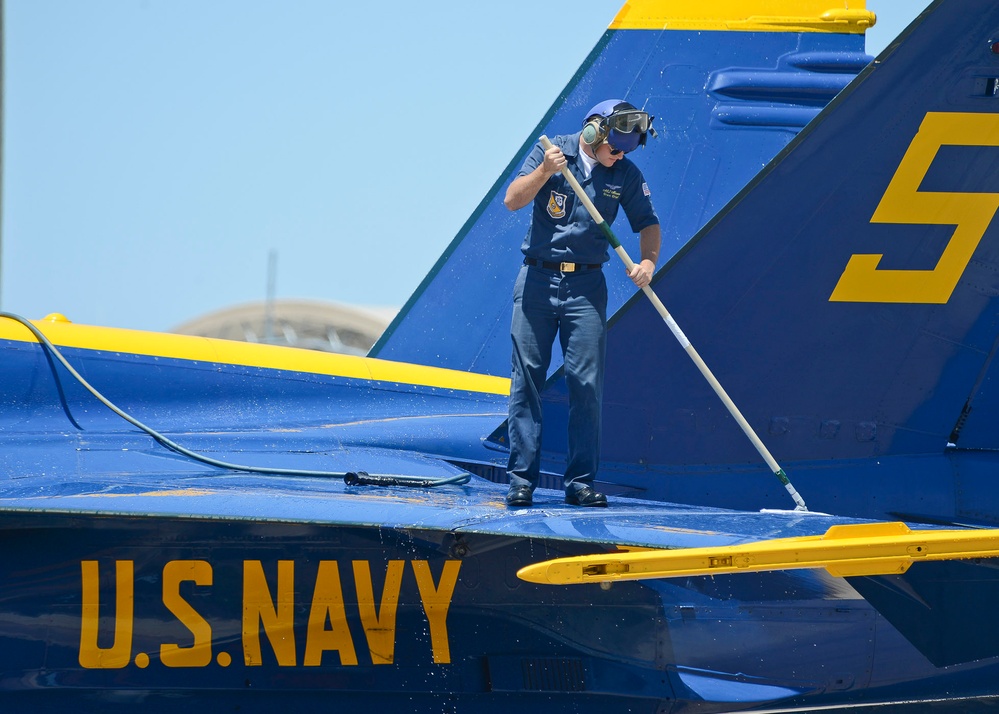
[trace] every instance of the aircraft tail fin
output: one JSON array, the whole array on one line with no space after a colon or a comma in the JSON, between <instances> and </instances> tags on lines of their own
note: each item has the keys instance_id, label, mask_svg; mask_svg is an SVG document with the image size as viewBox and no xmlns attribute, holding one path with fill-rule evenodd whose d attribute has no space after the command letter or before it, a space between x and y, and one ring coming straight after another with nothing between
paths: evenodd
<instances>
[{"instance_id":1,"label":"aircraft tail fin","mask_svg":"<svg viewBox=\"0 0 999 714\"><path fill-rule=\"evenodd\" d=\"M529 210L511 213L501 204L505 188L540 135L578 132L585 110L608 97L623 98L655 115L659 136L635 155L646 176L664 229L661 264L676 251L854 77L871 59L864 51L864 30L874 20L861 0L832 3L825 0L733 0L706 8L653 0L627 1L578 71L562 91L440 259L370 352L375 357L508 377L510 368L509 331L513 286L521 261L520 247L530 220ZM610 315L634 293L634 287L617 265L607 267ZM557 370L562 357L556 353L551 369ZM833 3L849 9L829 9Z\"/></svg>"},{"instance_id":2,"label":"aircraft tail fin","mask_svg":"<svg viewBox=\"0 0 999 714\"><path fill-rule=\"evenodd\" d=\"M654 289L719 380L779 461L825 461L943 453L950 448L999 450L999 367L994 359L999 343L999 226L993 219L999 204L999 10L992 0L937 1L656 275ZM615 316L609 331L603 444L604 462L688 467L736 467L759 462L754 451L643 296L637 294ZM548 448L558 453L565 398L564 387L554 383L546 396Z\"/></svg>"}]
</instances>

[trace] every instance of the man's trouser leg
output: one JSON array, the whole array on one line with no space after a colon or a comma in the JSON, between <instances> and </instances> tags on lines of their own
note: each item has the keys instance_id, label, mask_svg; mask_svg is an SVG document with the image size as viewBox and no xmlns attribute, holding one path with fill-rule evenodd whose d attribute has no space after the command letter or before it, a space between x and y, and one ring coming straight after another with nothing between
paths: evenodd
<instances>
[{"instance_id":1,"label":"man's trouser leg","mask_svg":"<svg viewBox=\"0 0 999 714\"><path fill-rule=\"evenodd\" d=\"M564 481L566 493L574 493L586 486L592 487L599 467L603 381L606 346L606 319L607 289L603 271L596 270L563 280L560 294L562 310L560 338L565 358L565 371L569 400L568 427L568 460Z\"/></svg>"},{"instance_id":2,"label":"man's trouser leg","mask_svg":"<svg viewBox=\"0 0 999 714\"><path fill-rule=\"evenodd\" d=\"M525 267L521 269L514 290L514 302L511 335L513 345L511 383L508 418L508 431L510 446L508 469L511 487L522 486L536 487L539 479L541 450L542 418L541 391L545 383L551 358L551 349L559 324L553 303L558 287L558 280L549 272Z\"/></svg>"}]
</instances>

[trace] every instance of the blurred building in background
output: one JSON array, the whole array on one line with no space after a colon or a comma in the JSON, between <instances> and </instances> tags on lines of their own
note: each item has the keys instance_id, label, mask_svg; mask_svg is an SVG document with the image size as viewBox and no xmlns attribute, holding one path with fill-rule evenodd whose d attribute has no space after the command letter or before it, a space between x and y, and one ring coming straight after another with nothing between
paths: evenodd
<instances>
[{"instance_id":1,"label":"blurred building in background","mask_svg":"<svg viewBox=\"0 0 999 714\"><path fill-rule=\"evenodd\" d=\"M350 306L336 303L310 300L279 299L244 304L218 310L193 319L175 327L170 332L181 334L296 347L331 352L356 355L365 355L396 314L399 308L389 308Z\"/></svg>"}]
</instances>

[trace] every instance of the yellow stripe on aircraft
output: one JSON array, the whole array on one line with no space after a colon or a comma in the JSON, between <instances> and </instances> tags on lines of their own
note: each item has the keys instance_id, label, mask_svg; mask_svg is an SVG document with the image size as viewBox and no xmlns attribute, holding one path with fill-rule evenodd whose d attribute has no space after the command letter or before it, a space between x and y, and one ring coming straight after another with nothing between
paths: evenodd
<instances>
[{"instance_id":1,"label":"yellow stripe on aircraft","mask_svg":"<svg viewBox=\"0 0 999 714\"><path fill-rule=\"evenodd\" d=\"M661 0L628 0L608 28L614 30L661 30L665 29L791 32L817 32L861 34L876 23L876 15L866 9L866 0L750 0L687 0L683 2L665 2Z\"/></svg>"},{"instance_id":2,"label":"yellow stripe on aircraft","mask_svg":"<svg viewBox=\"0 0 999 714\"><path fill-rule=\"evenodd\" d=\"M506 396L509 392L509 379L452 370L301 349L192 336L167 334L73 324L62 315L53 314L40 321L31 321L57 346L282 370L433 387ZM30 342L36 342L36 338L23 326L11 320L0 319L0 339Z\"/></svg>"},{"instance_id":3,"label":"yellow stripe on aircraft","mask_svg":"<svg viewBox=\"0 0 999 714\"><path fill-rule=\"evenodd\" d=\"M518 577L528 582L557 585L597 582L813 568L825 568L830 574L840 577L897 574L904 573L913 562L961 559L999 556L999 529L965 530L927 530L913 531L901 522L833 526L823 535L769 540L742 545L665 550L657 549L561 558L526 566L518 571Z\"/></svg>"}]
</instances>

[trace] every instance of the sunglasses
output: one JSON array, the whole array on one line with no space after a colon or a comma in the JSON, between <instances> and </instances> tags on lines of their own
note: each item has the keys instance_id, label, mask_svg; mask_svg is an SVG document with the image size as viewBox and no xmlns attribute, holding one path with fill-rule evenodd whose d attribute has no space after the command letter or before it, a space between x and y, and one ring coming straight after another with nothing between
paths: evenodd
<instances>
[{"instance_id":1,"label":"sunglasses","mask_svg":"<svg viewBox=\"0 0 999 714\"><path fill-rule=\"evenodd\" d=\"M610 156L619 156L624 154L626 150L620 149L615 149L610 143L606 143L610 151Z\"/></svg>"}]
</instances>

